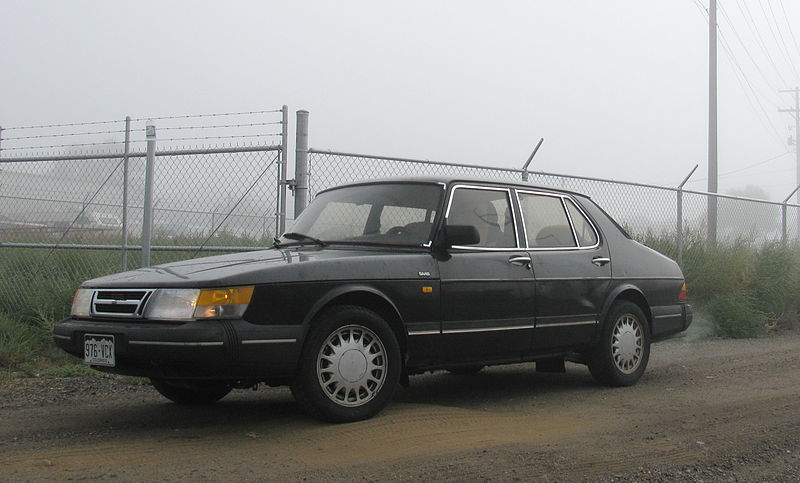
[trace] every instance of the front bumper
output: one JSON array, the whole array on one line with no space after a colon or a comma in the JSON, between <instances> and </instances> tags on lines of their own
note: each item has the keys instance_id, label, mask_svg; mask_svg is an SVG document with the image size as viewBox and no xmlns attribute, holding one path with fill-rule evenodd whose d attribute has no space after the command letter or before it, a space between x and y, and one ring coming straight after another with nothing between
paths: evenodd
<instances>
[{"instance_id":1,"label":"front bumper","mask_svg":"<svg viewBox=\"0 0 800 483\"><path fill-rule=\"evenodd\" d=\"M294 374L305 334L305 326L265 326L252 324L243 320L232 320L189 322L179 324L148 321L110 320L89 320L68 318L57 323L54 328L53 335L56 346L83 359L84 335L89 334L114 335L116 363L114 367L92 366L106 372L129 375L170 379L276 379L289 377Z\"/></svg>"}]
</instances>

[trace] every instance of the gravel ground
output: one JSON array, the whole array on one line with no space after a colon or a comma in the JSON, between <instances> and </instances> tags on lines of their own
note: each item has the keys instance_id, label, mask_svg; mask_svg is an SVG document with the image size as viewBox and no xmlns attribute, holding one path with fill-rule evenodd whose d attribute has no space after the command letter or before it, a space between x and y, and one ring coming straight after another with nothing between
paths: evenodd
<instances>
[{"instance_id":1,"label":"gravel ground","mask_svg":"<svg viewBox=\"0 0 800 483\"><path fill-rule=\"evenodd\" d=\"M721 482L737 481L800 482L800 334L794 332L753 340L708 340L693 343L678 339L654 345L647 374L635 387L611 389L595 385L583 366L569 365L567 374L537 374L529 364L490 368L472 377L439 373L413 377L410 388L398 390L392 405L373 420L343 425L329 425L310 420L299 411L286 388L235 391L212 407L182 407L165 401L152 388L105 375L62 379L21 379L6 381L0 389L0 481L112 479L123 481L160 480L290 480L378 481L393 480L479 481L688 481Z\"/></svg>"}]
</instances>

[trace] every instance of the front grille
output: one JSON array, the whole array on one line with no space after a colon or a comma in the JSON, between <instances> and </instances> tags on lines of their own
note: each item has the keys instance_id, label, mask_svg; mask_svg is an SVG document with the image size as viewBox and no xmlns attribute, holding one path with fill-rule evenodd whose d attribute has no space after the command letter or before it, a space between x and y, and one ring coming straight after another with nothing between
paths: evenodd
<instances>
[{"instance_id":1,"label":"front grille","mask_svg":"<svg viewBox=\"0 0 800 483\"><path fill-rule=\"evenodd\" d=\"M153 290L106 289L95 291L92 302L92 315L119 317L142 317L144 306Z\"/></svg>"}]
</instances>

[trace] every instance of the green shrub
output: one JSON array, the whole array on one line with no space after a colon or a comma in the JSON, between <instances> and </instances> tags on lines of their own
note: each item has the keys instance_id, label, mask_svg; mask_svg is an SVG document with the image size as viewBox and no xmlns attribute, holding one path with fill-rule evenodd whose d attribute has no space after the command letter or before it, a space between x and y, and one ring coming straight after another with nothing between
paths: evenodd
<instances>
[{"instance_id":1,"label":"green shrub","mask_svg":"<svg viewBox=\"0 0 800 483\"><path fill-rule=\"evenodd\" d=\"M755 337L762 334L765 330L766 318L764 314L756 309L750 297L743 293L728 293L714 297L707 305L707 309L712 316L721 334L728 337L739 338Z\"/></svg>"}]
</instances>

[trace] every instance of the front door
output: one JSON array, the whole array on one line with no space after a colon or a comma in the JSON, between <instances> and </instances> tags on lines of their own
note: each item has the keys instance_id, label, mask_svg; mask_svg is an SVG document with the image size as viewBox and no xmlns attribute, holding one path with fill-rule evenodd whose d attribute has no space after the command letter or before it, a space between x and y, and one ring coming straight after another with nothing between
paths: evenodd
<instances>
[{"instance_id":1,"label":"front door","mask_svg":"<svg viewBox=\"0 0 800 483\"><path fill-rule=\"evenodd\" d=\"M439 259L442 312L442 339L447 362L516 360L529 349L534 325L534 285L527 252L520 247L513 217L509 190L504 188L481 187L462 185L454 187L446 216L448 225L473 225L478 231L481 240L472 246L452 247L445 259Z\"/></svg>"}]
</instances>

